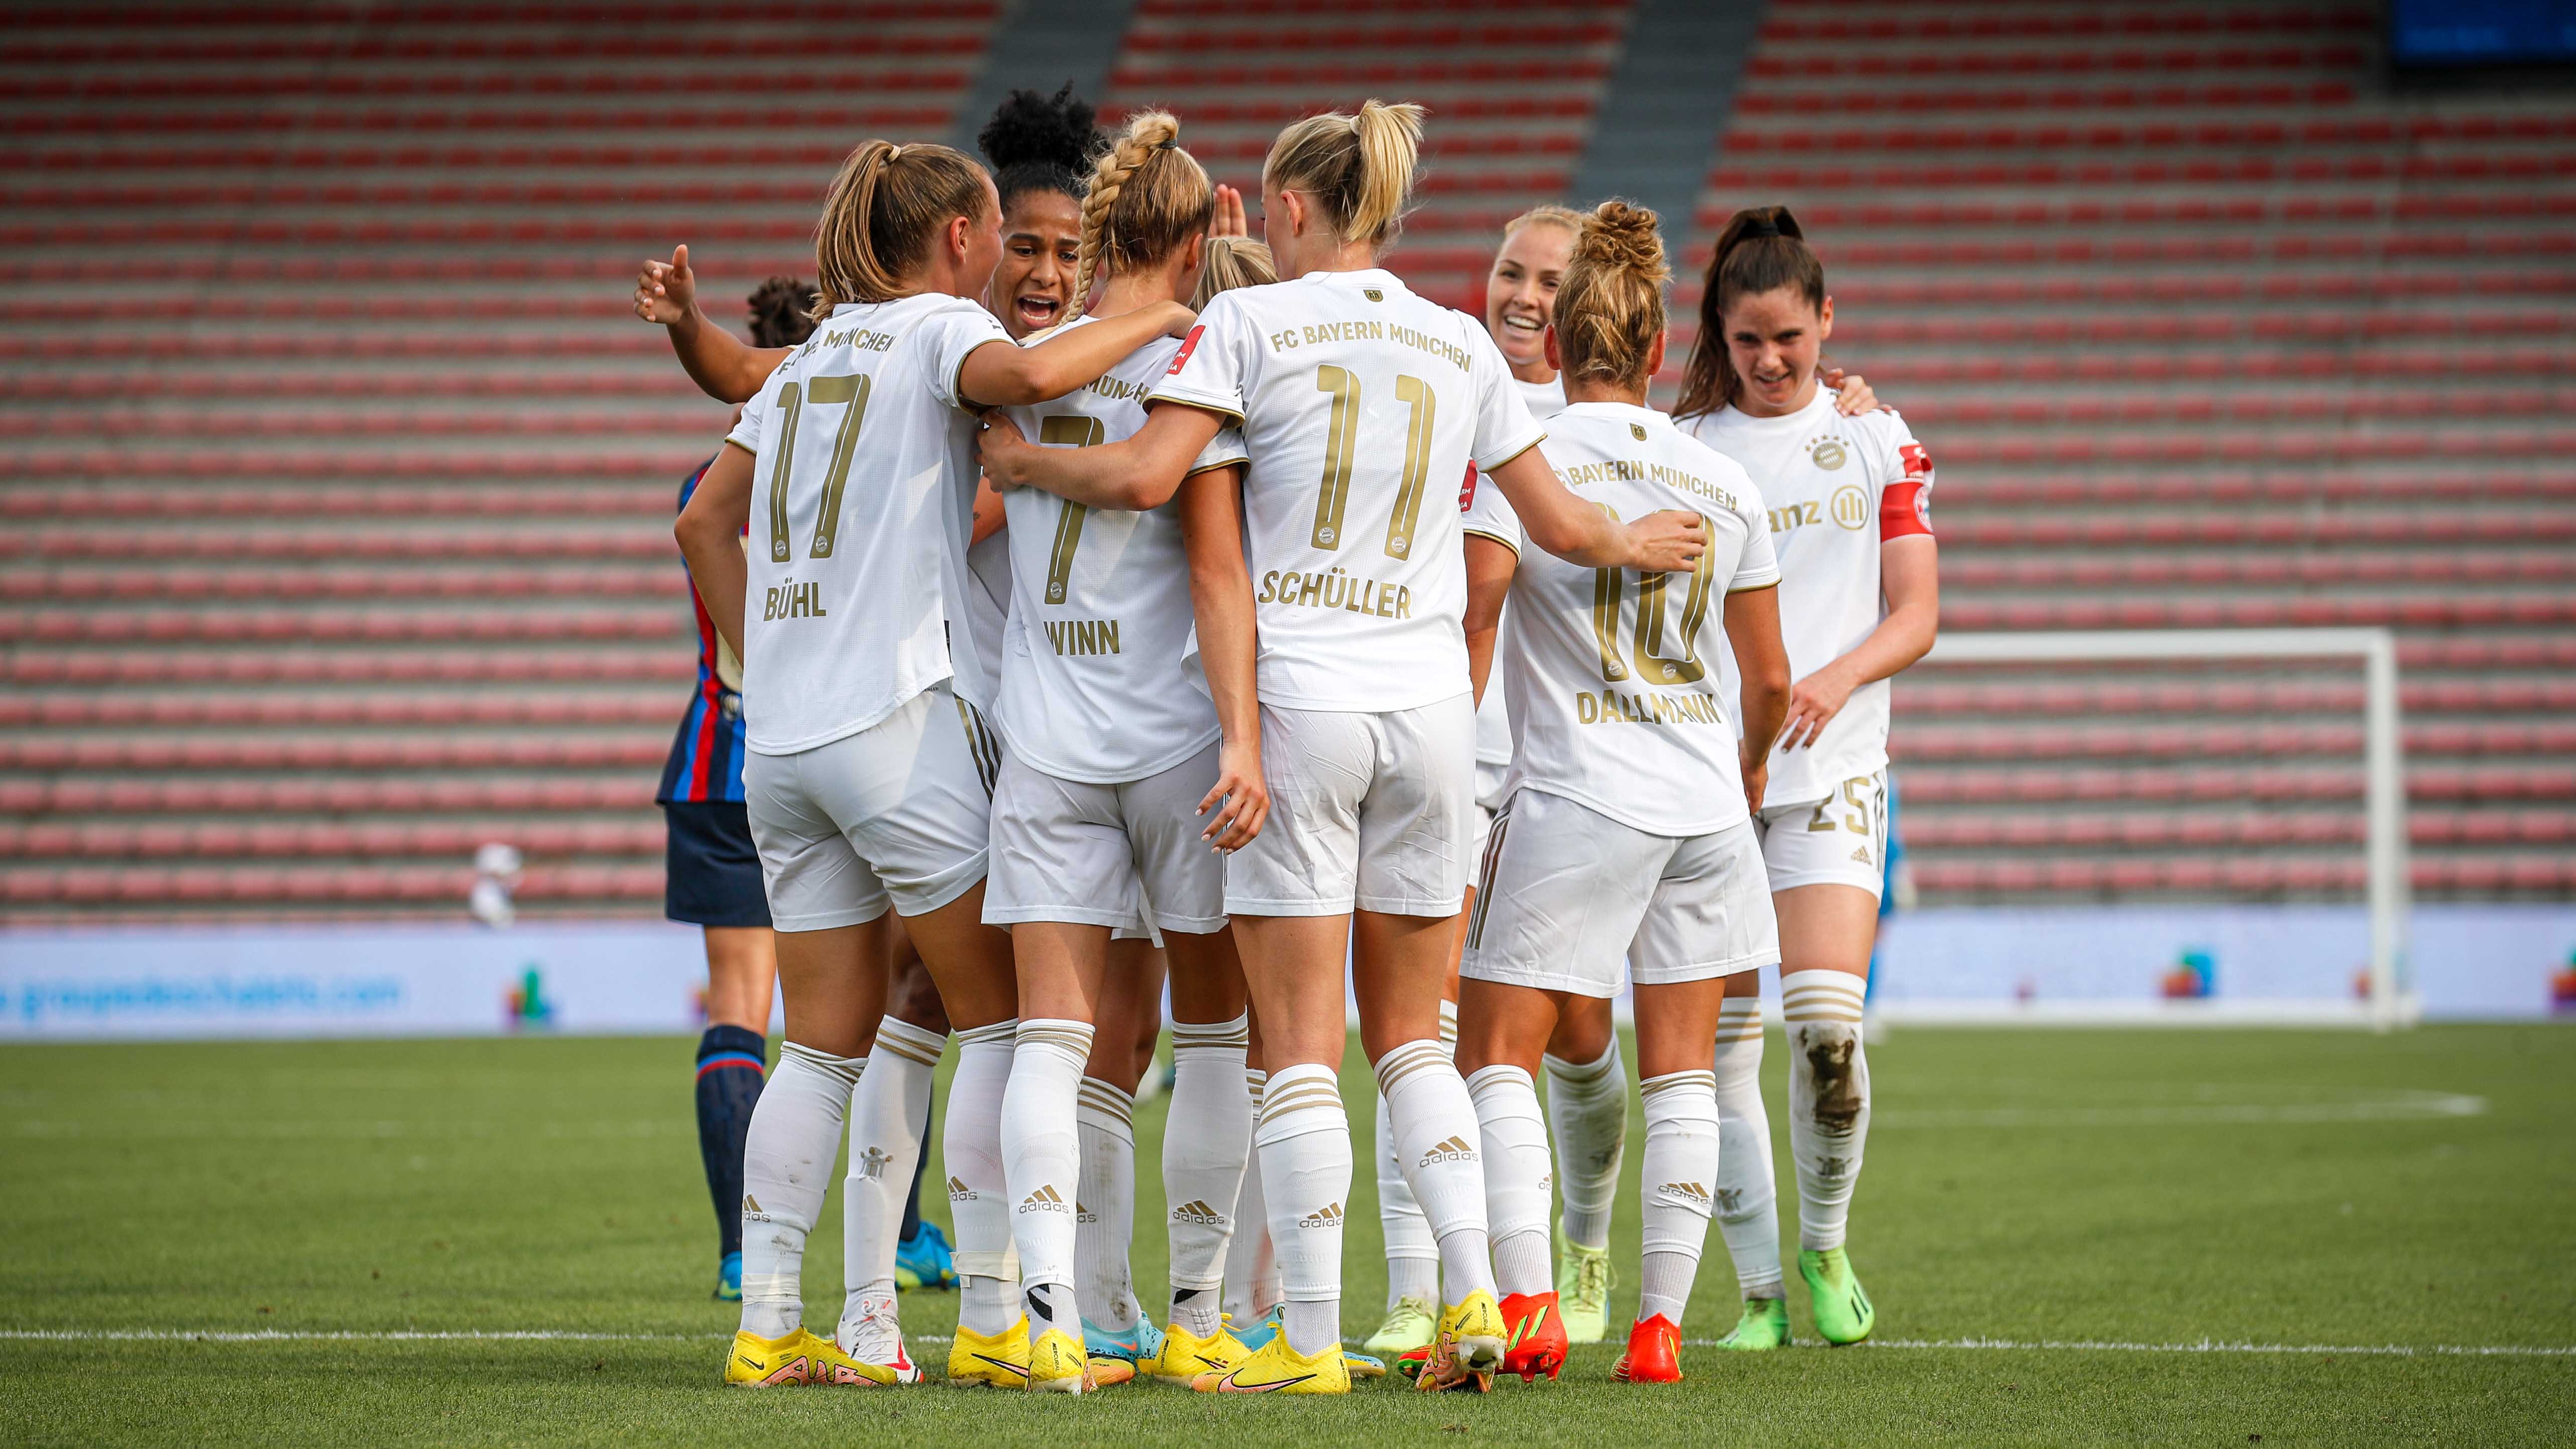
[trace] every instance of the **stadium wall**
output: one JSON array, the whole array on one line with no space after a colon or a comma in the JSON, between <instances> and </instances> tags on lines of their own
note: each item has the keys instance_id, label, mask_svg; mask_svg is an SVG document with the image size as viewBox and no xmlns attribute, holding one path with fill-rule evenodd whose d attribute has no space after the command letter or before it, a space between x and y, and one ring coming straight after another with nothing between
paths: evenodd
<instances>
[{"instance_id":1,"label":"stadium wall","mask_svg":"<svg viewBox=\"0 0 2576 1449\"><path fill-rule=\"evenodd\" d=\"M665 923L533 923L506 929L405 925L161 929L68 928L0 934L0 1041L685 1033L702 1025L703 949L694 930ZM1880 1001L1899 1020L2083 1020L2095 1014L2199 1024L2267 1019L2267 1005L2346 999L2367 952L2367 913L2359 906L1931 908L1895 917L1883 948ZM2426 1019L2534 1019L2576 1011L2576 906L2420 905L2414 912L2415 983ZM2209 996L2167 1001L2164 992L2187 953L2208 962Z\"/></svg>"}]
</instances>

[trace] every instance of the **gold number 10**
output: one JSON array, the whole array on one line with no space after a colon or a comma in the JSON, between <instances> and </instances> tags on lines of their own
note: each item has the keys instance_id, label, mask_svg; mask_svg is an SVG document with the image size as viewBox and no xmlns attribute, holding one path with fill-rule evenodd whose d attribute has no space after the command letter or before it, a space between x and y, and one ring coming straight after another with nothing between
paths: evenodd
<instances>
[{"instance_id":1,"label":"gold number 10","mask_svg":"<svg viewBox=\"0 0 2576 1449\"><path fill-rule=\"evenodd\" d=\"M1692 684L1706 677L1706 665L1696 654L1695 637L1705 618L1712 591L1712 550L1704 550L1690 576L1679 624L1680 659L1666 659L1653 652L1664 631L1669 573L1649 573L1639 578L1637 619L1632 650L1623 654L1617 637L1625 600L1625 570L1596 569L1592 620L1605 683L1629 679L1632 659L1635 675L1649 685Z\"/></svg>"},{"instance_id":2,"label":"gold number 10","mask_svg":"<svg viewBox=\"0 0 2576 1449\"><path fill-rule=\"evenodd\" d=\"M1343 524L1355 454L1361 390L1359 380L1348 370L1328 363L1317 368L1315 387L1333 398L1327 429L1326 454L1312 536L1314 547L1338 552L1344 536ZM1405 456L1399 490L1385 538L1384 551L1392 559L1407 560L1418 523L1429 470L1432 437L1436 418L1436 395L1425 381L1412 376L1398 375L1395 395L1410 409Z\"/></svg>"},{"instance_id":3,"label":"gold number 10","mask_svg":"<svg viewBox=\"0 0 2576 1449\"><path fill-rule=\"evenodd\" d=\"M782 387L778 401L778 442L768 499L771 560L780 563L791 562L787 493L801 412L805 404L848 406L835 439L809 555L815 559L832 557L848 473L867 407L871 381L868 374L812 377L802 389L793 380Z\"/></svg>"}]
</instances>

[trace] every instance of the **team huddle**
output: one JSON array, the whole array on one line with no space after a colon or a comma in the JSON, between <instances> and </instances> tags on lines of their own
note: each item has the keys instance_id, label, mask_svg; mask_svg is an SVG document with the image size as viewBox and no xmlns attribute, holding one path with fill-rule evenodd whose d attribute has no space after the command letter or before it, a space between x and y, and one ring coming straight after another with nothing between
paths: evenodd
<instances>
[{"instance_id":1,"label":"team huddle","mask_svg":"<svg viewBox=\"0 0 2576 1449\"><path fill-rule=\"evenodd\" d=\"M832 181L817 229L811 334L790 348L747 348L717 328L676 325L673 267L648 264L636 304L739 419L686 498L676 532L710 630L738 660L742 798L775 935L787 1031L741 1147L740 1324L726 1383L900 1385L919 1379L898 1322L897 1242L943 1036L957 1038L943 1149L961 1295L950 1382L1078 1393L1142 1377L1212 1392L1337 1393L1393 1364L1425 1392L1557 1375L1570 1345L1608 1336L1608 1236L1629 1111L1612 999L1633 987L1643 1118L1639 1302L1617 1378L1679 1380L1682 1320L1713 1216L1733 1257L1744 1307L1725 1349L1789 1343L1761 1057L1760 967L1780 969L1804 1279L1822 1337L1856 1343L1874 1318L1843 1245L1870 1112L1860 1015L1883 875L1890 678L1930 648L1938 605L1927 452L1859 381L1819 372L1833 313L1820 264L1783 208L1739 212L1718 241L1676 412L1646 405L1665 354L1667 255L1654 213L1620 202L1532 210L1506 228L1481 320L1422 299L1383 266L1414 188L1423 109L1377 103L1289 124L1263 166L1260 246L1163 112L1145 112L1031 175L938 145L861 144ZM1170 1296L1149 1312L1124 1271L1134 1157L1082 1122L1121 1113L1157 1010L1139 972L1167 967L1174 1081L1163 1151ZM1389 1257L1385 1323L1356 1350L1342 1344L1341 1251L1355 1152L1339 1077L1352 998L1378 1090L1373 1156ZM847 1132L845 1312L829 1337L803 1327L801 1264ZM888 1010L897 951L916 952L937 992L932 1026Z\"/></svg>"}]
</instances>

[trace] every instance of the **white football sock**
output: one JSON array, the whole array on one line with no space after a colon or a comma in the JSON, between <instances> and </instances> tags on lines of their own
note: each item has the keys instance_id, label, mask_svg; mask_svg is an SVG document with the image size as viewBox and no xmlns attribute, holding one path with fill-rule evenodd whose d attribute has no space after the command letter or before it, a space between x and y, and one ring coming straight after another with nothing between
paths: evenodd
<instances>
[{"instance_id":1,"label":"white football sock","mask_svg":"<svg viewBox=\"0 0 2576 1449\"><path fill-rule=\"evenodd\" d=\"M1075 1117L1081 1153L1075 1240L1075 1295L1084 1319L1114 1332L1130 1329L1143 1315L1133 1291L1129 1252L1132 1236L1136 1187L1132 1096L1114 1085L1087 1076L1082 1079Z\"/></svg>"},{"instance_id":2,"label":"white football sock","mask_svg":"<svg viewBox=\"0 0 2576 1449\"><path fill-rule=\"evenodd\" d=\"M1641 1299L1636 1321L1661 1315L1679 1327L1692 1289L1712 1207L1712 1186L1721 1163L1721 1134L1712 1072L1686 1071L1658 1076L1642 1083L1646 1131L1641 1163L1642 1237Z\"/></svg>"},{"instance_id":3,"label":"white football sock","mask_svg":"<svg viewBox=\"0 0 2576 1449\"><path fill-rule=\"evenodd\" d=\"M1218 1330L1226 1251L1237 1223L1232 1211L1243 1189L1252 1122L1252 1099L1245 1080L1248 1017L1240 1016L1229 1022L1212 1024L1172 1023L1174 1082L1164 1136L1163 1169L1168 1218L1172 1323L1203 1339Z\"/></svg>"},{"instance_id":4,"label":"white football sock","mask_svg":"<svg viewBox=\"0 0 2576 1449\"><path fill-rule=\"evenodd\" d=\"M1475 1291L1493 1292L1479 1129L1472 1099L1450 1058L1432 1041L1412 1041L1391 1048L1374 1065L1405 1175L1439 1245L1445 1300L1462 1301Z\"/></svg>"},{"instance_id":5,"label":"white football sock","mask_svg":"<svg viewBox=\"0 0 2576 1449\"><path fill-rule=\"evenodd\" d=\"M1054 1328L1079 1334L1079 1324L1059 1320L1058 1313L1071 1311L1076 1298L1077 1207L1084 1162L1076 1122L1076 1101L1094 1036L1092 1025L1075 1019L1023 1019L1018 1023L999 1125L1007 1200L1012 1203L1012 1239L1019 1252L1022 1290L1033 1336Z\"/></svg>"},{"instance_id":6,"label":"white football sock","mask_svg":"<svg viewBox=\"0 0 2576 1449\"><path fill-rule=\"evenodd\" d=\"M1763 1032L1759 997L1741 997L1723 1001L1715 1047L1715 1096L1720 1125L1721 1149L1716 1182L1716 1213L1737 1274L1739 1299L1784 1297L1771 1134L1760 1084Z\"/></svg>"},{"instance_id":7,"label":"white football sock","mask_svg":"<svg viewBox=\"0 0 2576 1449\"><path fill-rule=\"evenodd\" d=\"M1438 1304L1438 1243L1404 1176L1385 1097L1380 1092L1372 1115L1373 1129L1372 1151L1388 1275L1387 1304L1391 1308L1400 1297L1413 1296Z\"/></svg>"},{"instance_id":8,"label":"white football sock","mask_svg":"<svg viewBox=\"0 0 2576 1449\"><path fill-rule=\"evenodd\" d=\"M1605 1052L1591 1063L1572 1063L1553 1056L1542 1057L1549 1084L1547 1119L1557 1150L1557 1186L1563 1202L1563 1224L1568 1241L1586 1248L1603 1249L1607 1244L1621 1170L1628 1117L1627 1080L1615 1031Z\"/></svg>"},{"instance_id":9,"label":"white football sock","mask_svg":"<svg viewBox=\"0 0 2576 1449\"><path fill-rule=\"evenodd\" d=\"M1801 1243L1808 1250L1832 1249L1844 1244L1851 1196L1861 1167L1869 1116L1869 1080L1861 1032L1865 979L1851 973L1824 968L1785 973L1782 980L1783 1018L1792 1059L1790 1140L1800 1187Z\"/></svg>"},{"instance_id":10,"label":"white football sock","mask_svg":"<svg viewBox=\"0 0 2576 1449\"><path fill-rule=\"evenodd\" d=\"M1247 1133L1247 1163L1233 1217L1236 1226L1229 1242L1224 1263L1223 1312L1247 1329L1281 1301L1280 1273L1269 1227L1259 1154L1251 1148ZM1265 1074L1247 1067L1245 1074L1248 1103L1256 1128L1265 1091Z\"/></svg>"},{"instance_id":11,"label":"white football sock","mask_svg":"<svg viewBox=\"0 0 2576 1449\"><path fill-rule=\"evenodd\" d=\"M1499 1290L1506 1294L1534 1294L1552 1291L1549 1226L1550 1168L1548 1136L1531 1076L1519 1067L1501 1064L1485 1067L1466 1080L1481 1128L1485 1188L1495 1274Z\"/></svg>"},{"instance_id":12,"label":"white football sock","mask_svg":"<svg viewBox=\"0 0 2576 1449\"><path fill-rule=\"evenodd\" d=\"M1320 1064L1298 1064L1268 1077L1255 1141L1284 1296L1283 1328L1291 1348L1309 1357L1339 1342L1340 1269L1346 1205L1352 1170L1349 1128L1333 1070Z\"/></svg>"},{"instance_id":13,"label":"white football sock","mask_svg":"<svg viewBox=\"0 0 2576 1449\"><path fill-rule=\"evenodd\" d=\"M846 1347L852 1331L866 1316L862 1301L894 1298L893 1266L910 1184L920 1156L920 1126L928 1109L935 1066L945 1046L945 1036L888 1016L882 1021L866 1069L853 1094L849 1114L849 1170L844 1184L845 1292L841 1340Z\"/></svg>"},{"instance_id":14,"label":"white football sock","mask_svg":"<svg viewBox=\"0 0 2576 1449\"><path fill-rule=\"evenodd\" d=\"M1005 1332L1018 1315L1017 1290L1020 1272L1001 1144L1002 1111L1015 1057L1016 1018L956 1033L960 1059L951 1080L943 1132L943 1150L955 1233L955 1264L961 1280L960 1326L987 1335Z\"/></svg>"},{"instance_id":15,"label":"white football sock","mask_svg":"<svg viewBox=\"0 0 2576 1449\"><path fill-rule=\"evenodd\" d=\"M801 1266L808 1235L820 1212L840 1150L843 1122L866 1059L838 1057L786 1040L747 1129L744 1158L742 1330L771 1340L797 1329L802 1323Z\"/></svg>"}]
</instances>

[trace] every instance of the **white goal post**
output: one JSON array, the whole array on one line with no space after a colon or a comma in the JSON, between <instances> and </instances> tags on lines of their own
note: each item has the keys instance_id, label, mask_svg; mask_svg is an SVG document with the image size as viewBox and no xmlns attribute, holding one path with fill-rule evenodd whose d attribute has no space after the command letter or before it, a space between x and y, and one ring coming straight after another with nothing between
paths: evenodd
<instances>
[{"instance_id":1,"label":"white goal post","mask_svg":"<svg viewBox=\"0 0 2576 1449\"><path fill-rule=\"evenodd\" d=\"M2365 667L2364 717L2369 999L2357 1016L2381 1032L2413 1023L2414 995L2404 989L2410 890L2395 636L2383 628L2255 629L1942 633L1925 661L1947 663L2114 662L2118 661L2360 657Z\"/></svg>"}]
</instances>

